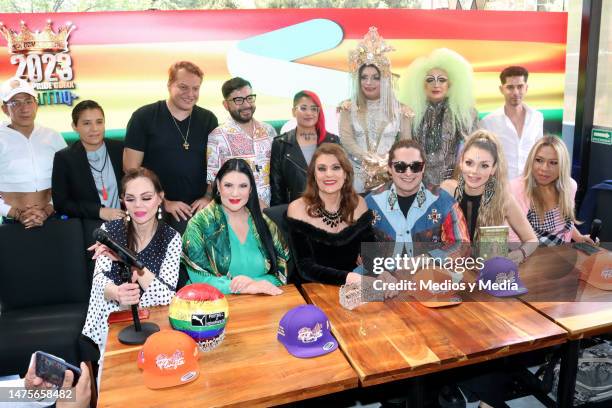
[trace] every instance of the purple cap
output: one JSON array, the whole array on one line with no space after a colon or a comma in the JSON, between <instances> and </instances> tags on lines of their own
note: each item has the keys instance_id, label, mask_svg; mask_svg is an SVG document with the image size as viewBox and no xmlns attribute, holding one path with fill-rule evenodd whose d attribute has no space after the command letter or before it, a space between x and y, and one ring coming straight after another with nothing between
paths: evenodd
<instances>
[{"instance_id":1,"label":"purple cap","mask_svg":"<svg viewBox=\"0 0 612 408\"><path fill-rule=\"evenodd\" d=\"M480 271L478 278L479 284L479 288L496 297L507 297L525 294L528 290L520 279L517 265L510 259L503 257L494 257L484 262L484 266Z\"/></svg>"},{"instance_id":2,"label":"purple cap","mask_svg":"<svg viewBox=\"0 0 612 408\"><path fill-rule=\"evenodd\" d=\"M307 358L314 357L326 354L334 350L338 347L338 343L331 333L329 320L322 310L316 306L308 304L297 306L290 310L284 315L279 323L277 339L286 347L288 352L297 357L302 358Z\"/></svg>"}]
</instances>

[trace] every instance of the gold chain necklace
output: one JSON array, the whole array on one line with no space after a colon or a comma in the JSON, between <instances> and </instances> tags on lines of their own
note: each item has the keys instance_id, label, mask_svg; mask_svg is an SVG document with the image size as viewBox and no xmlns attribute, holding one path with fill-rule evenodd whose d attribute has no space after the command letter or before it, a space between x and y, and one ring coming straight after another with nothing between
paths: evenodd
<instances>
[{"instance_id":1,"label":"gold chain necklace","mask_svg":"<svg viewBox=\"0 0 612 408\"><path fill-rule=\"evenodd\" d=\"M189 117L188 127L185 137L179 127L177 122L171 112L170 111L170 115L181 137L183 141L183 149L188 150L190 146L188 140L192 115L191 113Z\"/></svg>"}]
</instances>

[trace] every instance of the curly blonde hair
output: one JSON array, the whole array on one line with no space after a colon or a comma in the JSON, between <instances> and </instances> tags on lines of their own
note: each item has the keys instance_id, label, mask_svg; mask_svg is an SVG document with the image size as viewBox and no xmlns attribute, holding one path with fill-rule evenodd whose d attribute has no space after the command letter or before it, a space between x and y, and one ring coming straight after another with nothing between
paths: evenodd
<instances>
[{"instance_id":1,"label":"curly blonde hair","mask_svg":"<svg viewBox=\"0 0 612 408\"><path fill-rule=\"evenodd\" d=\"M505 218L505 204L508 198L507 173L507 167L500 142L494 133L484 130L477 130L469 136L463 149L460 156L455 173L461 176L461 165L463 162L465 153L474 147L489 152L493 158L496 169L492 176L493 180L493 194L491 198L488 202L481 201L476 224L476 229L473 240L478 241L478 227L483 226L494 226L503 225ZM455 197L460 199L464 191L456 191ZM490 178L487 183L492 179Z\"/></svg>"},{"instance_id":2,"label":"curly blonde hair","mask_svg":"<svg viewBox=\"0 0 612 408\"><path fill-rule=\"evenodd\" d=\"M428 57L420 57L413 61L399 82L400 90L398 97L399 101L409 106L414 113L413 127L416 131L424 116L427 106L427 100L424 88L424 81L428 71L434 69L443 69L447 74L450 82L448 92L448 105L457 122L465 129L471 129L473 118L473 108L475 104L473 92L473 70L469 62L455 51L445 48L435 49Z\"/></svg>"}]
</instances>

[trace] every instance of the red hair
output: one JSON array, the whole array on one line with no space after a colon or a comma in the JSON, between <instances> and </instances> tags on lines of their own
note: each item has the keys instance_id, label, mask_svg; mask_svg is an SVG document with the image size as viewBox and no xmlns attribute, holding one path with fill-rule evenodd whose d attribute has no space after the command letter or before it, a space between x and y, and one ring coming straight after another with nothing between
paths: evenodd
<instances>
[{"instance_id":1,"label":"red hair","mask_svg":"<svg viewBox=\"0 0 612 408\"><path fill-rule=\"evenodd\" d=\"M321 144L325 139L327 132L325 126L325 119L323 111L322 105L318 96L314 92L307 90L303 90L294 95L294 107L302 97L307 97L311 99L319 109L318 120L315 126L318 136L317 144Z\"/></svg>"}]
</instances>

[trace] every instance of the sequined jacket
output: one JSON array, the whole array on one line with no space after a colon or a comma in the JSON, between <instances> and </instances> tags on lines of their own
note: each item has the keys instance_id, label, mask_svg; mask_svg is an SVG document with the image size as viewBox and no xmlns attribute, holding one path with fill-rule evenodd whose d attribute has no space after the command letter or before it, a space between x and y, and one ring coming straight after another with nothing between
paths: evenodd
<instances>
[{"instance_id":1,"label":"sequined jacket","mask_svg":"<svg viewBox=\"0 0 612 408\"><path fill-rule=\"evenodd\" d=\"M202 282L214 285L215 278L227 276L231 261L231 249L229 235L229 225L221 205L212 200L208 206L196 213L189 222L183 236L183 249L182 260L186 267L191 282ZM275 223L264 214L262 214L267 224L271 234L277 258L277 270L275 274L282 284L287 284L287 262L289 258L289 249ZM255 228L253 232L259 248L262 254L266 259L266 271L270 266L270 262L267 258L259 235Z\"/></svg>"},{"instance_id":2,"label":"sequined jacket","mask_svg":"<svg viewBox=\"0 0 612 408\"><path fill-rule=\"evenodd\" d=\"M469 232L462 212L457 202L445 191L438 188L428 189L422 184L406 216L402 212L397 201L395 186L391 182L390 186L369 194L366 198L367 206L374 212L374 227L383 232L388 240L395 242L394 253L401 253L403 249L410 256L426 253L435 258L465 256L469 251Z\"/></svg>"},{"instance_id":3,"label":"sequined jacket","mask_svg":"<svg viewBox=\"0 0 612 408\"><path fill-rule=\"evenodd\" d=\"M429 104L422 120L413 134L413 138L423 146L427 157L427 165L425 169L424 182L428 185L440 185L444 180L452 177L459 153L467 137L478 128L478 114L476 110L472 109L472 121L469 128L464 128L458 121L448 106L448 101L435 104ZM435 141L434 134L440 134L439 139Z\"/></svg>"}]
</instances>

